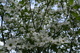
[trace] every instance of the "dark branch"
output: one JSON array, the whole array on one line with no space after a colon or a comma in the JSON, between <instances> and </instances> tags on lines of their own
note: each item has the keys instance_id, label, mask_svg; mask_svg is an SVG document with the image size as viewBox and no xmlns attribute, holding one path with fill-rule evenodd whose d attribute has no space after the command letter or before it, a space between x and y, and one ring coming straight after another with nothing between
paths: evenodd
<instances>
[{"instance_id":1,"label":"dark branch","mask_svg":"<svg viewBox=\"0 0 80 53\"><path fill-rule=\"evenodd\" d=\"M3 33L3 15L1 15L1 30L2 36L2 40L4 43L5 46L5 41Z\"/></svg>"}]
</instances>

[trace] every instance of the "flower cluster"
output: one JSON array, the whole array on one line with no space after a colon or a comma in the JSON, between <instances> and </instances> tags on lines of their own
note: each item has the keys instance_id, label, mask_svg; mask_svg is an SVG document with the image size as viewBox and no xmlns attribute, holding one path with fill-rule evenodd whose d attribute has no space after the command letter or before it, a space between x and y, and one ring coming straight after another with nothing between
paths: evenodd
<instances>
[{"instance_id":1,"label":"flower cluster","mask_svg":"<svg viewBox=\"0 0 80 53\"><path fill-rule=\"evenodd\" d=\"M27 33L26 37L24 39L23 37L19 38L15 38L11 39L11 38L7 40L6 41L5 48L6 46L8 50L15 49L15 48L19 48L24 49L24 48L29 49L31 49L35 47L47 47L49 45L45 45L50 43L53 44L58 44L56 45L66 43L70 43L70 40L69 42L67 37L63 38L59 37L58 39L54 39L48 35L48 34L44 32L39 32L41 33L37 32L30 32L32 33Z\"/></svg>"}]
</instances>

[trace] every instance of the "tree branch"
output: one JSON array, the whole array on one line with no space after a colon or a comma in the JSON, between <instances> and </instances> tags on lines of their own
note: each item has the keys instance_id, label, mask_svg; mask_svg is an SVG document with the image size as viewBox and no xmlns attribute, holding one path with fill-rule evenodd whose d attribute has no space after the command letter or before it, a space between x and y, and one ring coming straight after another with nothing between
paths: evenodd
<instances>
[{"instance_id":1,"label":"tree branch","mask_svg":"<svg viewBox=\"0 0 80 53\"><path fill-rule=\"evenodd\" d=\"M3 33L3 15L1 15L1 27L2 39L4 43L5 46L5 41Z\"/></svg>"}]
</instances>

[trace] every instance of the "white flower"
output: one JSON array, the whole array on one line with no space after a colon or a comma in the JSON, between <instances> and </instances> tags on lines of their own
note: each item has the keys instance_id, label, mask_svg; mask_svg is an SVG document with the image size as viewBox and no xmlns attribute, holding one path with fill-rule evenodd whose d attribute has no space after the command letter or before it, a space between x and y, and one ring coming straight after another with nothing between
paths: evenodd
<instances>
[{"instance_id":1,"label":"white flower","mask_svg":"<svg viewBox=\"0 0 80 53\"><path fill-rule=\"evenodd\" d=\"M70 43L69 39L66 37L62 38L60 36L58 40L60 44L61 42L62 44L65 43Z\"/></svg>"},{"instance_id":2,"label":"white flower","mask_svg":"<svg viewBox=\"0 0 80 53\"><path fill-rule=\"evenodd\" d=\"M29 28L30 31L34 32L36 30L33 28Z\"/></svg>"},{"instance_id":3,"label":"white flower","mask_svg":"<svg viewBox=\"0 0 80 53\"><path fill-rule=\"evenodd\" d=\"M35 45L33 45L28 42L27 44L23 44L22 47L22 49L26 48L27 49L31 49L35 47Z\"/></svg>"},{"instance_id":4,"label":"white flower","mask_svg":"<svg viewBox=\"0 0 80 53\"><path fill-rule=\"evenodd\" d=\"M21 45L17 45L17 48L22 48L22 46Z\"/></svg>"},{"instance_id":5,"label":"white flower","mask_svg":"<svg viewBox=\"0 0 80 53\"><path fill-rule=\"evenodd\" d=\"M33 35L38 35L38 33L37 32L33 32Z\"/></svg>"},{"instance_id":6,"label":"white flower","mask_svg":"<svg viewBox=\"0 0 80 53\"><path fill-rule=\"evenodd\" d=\"M36 46L32 45L29 44L27 45L26 46L27 49L31 49L35 47Z\"/></svg>"},{"instance_id":7,"label":"white flower","mask_svg":"<svg viewBox=\"0 0 80 53\"><path fill-rule=\"evenodd\" d=\"M48 36L48 34L44 32L39 32L41 33L34 32L33 35L34 36L30 38L36 41L35 44L35 45L40 47L43 46L48 43L52 43L53 45L53 42L56 43L56 41L54 41L52 37ZM44 31L44 30L43 29L43 31Z\"/></svg>"},{"instance_id":8,"label":"white flower","mask_svg":"<svg viewBox=\"0 0 80 53\"><path fill-rule=\"evenodd\" d=\"M25 30L22 26L20 29L21 32L25 32Z\"/></svg>"},{"instance_id":9,"label":"white flower","mask_svg":"<svg viewBox=\"0 0 80 53\"><path fill-rule=\"evenodd\" d=\"M45 42L36 42L35 45L39 47L41 47L45 45Z\"/></svg>"},{"instance_id":10,"label":"white flower","mask_svg":"<svg viewBox=\"0 0 80 53\"><path fill-rule=\"evenodd\" d=\"M12 21L8 16L4 16L4 21L6 21L7 23L7 21L11 22Z\"/></svg>"},{"instance_id":11,"label":"white flower","mask_svg":"<svg viewBox=\"0 0 80 53\"><path fill-rule=\"evenodd\" d=\"M49 24L47 24L47 28L50 28L52 26Z\"/></svg>"},{"instance_id":12,"label":"white flower","mask_svg":"<svg viewBox=\"0 0 80 53\"><path fill-rule=\"evenodd\" d=\"M5 48L6 46L8 50L15 49L16 47L17 42L18 43L17 39L11 39L11 38L8 40L6 40Z\"/></svg>"},{"instance_id":13,"label":"white flower","mask_svg":"<svg viewBox=\"0 0 80 53\"><path fill-rule=\"evenodd\" d=\"M22 47L21 48L23 49L27 46L24 44L20 46Z\"/></svg>"},{"instance_id":14,"label":"white flower","mask_svg":"<svg viewBox=\"0 0 80 53\"><path fill-rule=\"evenodd\" d=\"M22 51L20 50L16 53L22 53Z\"/></svg>"},{"instance_id":15,"label":"white flower","mask_svg":"<svg viewBox=\"0 0 80 53\"><path fill-rule=\"evenodd\" d=\"M33 23L30 23L29 26L33 27Z\"/></svg>"},{"instance_id":16,"label":"white flower","mask_svg":"<svg viewBox=\"0 0 80 53\"><path fill-rule=\"evenodd\" d=\"M57 44L58 43L58 39L56 39L52 41L52 44Z\"/></svg>"}]
</instances>

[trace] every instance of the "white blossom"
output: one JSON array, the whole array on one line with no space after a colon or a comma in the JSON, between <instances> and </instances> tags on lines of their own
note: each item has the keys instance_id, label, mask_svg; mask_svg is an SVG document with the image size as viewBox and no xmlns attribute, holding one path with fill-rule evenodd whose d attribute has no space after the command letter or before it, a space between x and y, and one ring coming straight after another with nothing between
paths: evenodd
<instances>
[{"instance_id":1,"label":"white blossom","mask_svg":"<svg viewBox=\"0 0 80 53\"><path fill-rule=\"evenodd\" d=\"M13 21L7 16L4 16L4 21L9 22Z\"/></svg>"},{"instance_id":2,"label":"white blossom","mask_svg":"<svg viewBox=\"0 0 80 53\"><path fill-rule=\"evenodd\" d=\"M23 32L25 32L24 26L23 28L22 26L19 30Z\"/></svg>"},{"instance_id":3,"label":"white blossom","mask_svg":"<svg viewBox=\"0 0 80 53\"><path fill-rule=\"evenodd\" d=\"M9 38L11 39L6 40L5 48L6 46L8 50L15 49L18 42L19 44L20 40L16 38L17 39L13 39Z\"/></svg>"},{"instance_id":4,"label":"white blossom","mask_svg":"<svg viewBox=\"0 0 80 53\"><path fill-rule=\"evenodd\" d=\"M63 43L61 44L66 43L70 43L69 39L67 37L61 38L63 37L59 37L59 40L58 38L59 43Z\"/></svg>"}]
</instances>

